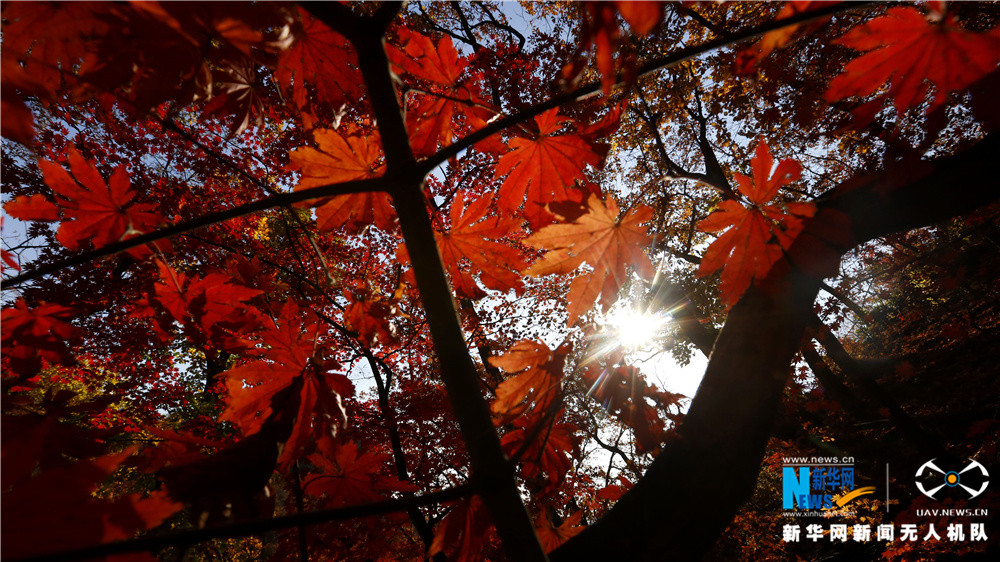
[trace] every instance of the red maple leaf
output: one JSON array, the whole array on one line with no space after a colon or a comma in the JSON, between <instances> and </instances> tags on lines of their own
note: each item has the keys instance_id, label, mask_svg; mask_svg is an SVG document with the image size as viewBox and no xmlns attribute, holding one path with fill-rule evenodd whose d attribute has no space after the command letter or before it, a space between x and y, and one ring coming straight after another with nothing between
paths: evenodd
<instances>
[{"instance_id":1,"label":"red maple leaf","mask_svg":"<svg viewBox=\"0 0 1000 562\"><path fill-rule=\"evenodd\" d=\"M16 256L11 252L5 249L0 249L0 259L2 259L3 265L8 266L18 271L22 270L17 260ZM0 266L0 271L2 271L2 266Z\"/></svg>"},{"instance_id":2,"label":"red maple leaf","mask_svg":"<svg viewBox=\"0 0 1000 562\"><path fill-rule=\"evenodd\" d=\"M258 296L262 291L235 284L230 277L219 273L210 273L203 278L185 275L158 261L161 281L154 285L152 294L147 293L145 304L151 306L156 304L168 313L169 317L156 316L155 310L141 310L140 314L152 315L158 320L159 328L163 335L169 332L174 321L180 322L191 339L204 346L210 342L221 348L234 352L244 351L249 344L238 334L259 323L259 313L244 302Z\"/></svg>"},{"instance_id":3,"label":"red maple leaf","mask_svg":"<svg viewBox=\"0 0 1000 562\"><path fill-rule=\"evenodd\" d=\"M313 135L319 148L299 147L290 153L292 164L303 172L295 189L299 190L354 180L378 177L383 171L381 145L377 130L365 135L361 130L349 128L346 137L331 129L315 129ZM364 192L321 199L309 204L317 207L317 227L322 230L330 230L345 227L355 231L371 223L386 231L395 229L396 216L389 195L385 193Z\"/></svg>"},{"instance_id":4,"label":"red maple leaf","mask_svg":"<svg viewBox=\"0 0 1000 562\"><path fill-rule=\"evenodd\" d=\"M356 299L344 311L344 319L347 325L358 334L359 339L369 347L380 345L384 346L399 343L389 322L391 318L399 312L392 304L381 299L375 298Z\"/></svg>"},{"instance_id":5,"label":"red maple leaf","mask_svg":"<svg viewBox=\"0 0 1000 562\"><path fill-rule=\"evenodd\" d=\"M467 65L459 57L450 37L444 36L435 44L429 37L405 28L398 28L401 47L389 46L387 52L394 69L398 74L407 74L425 83L421 88L428 91L415 94L416 103L408 103L406 115L411 147L417 157L429 156L435 152L439 146L448 146L453 141L452 122L454 116L477 106L485 105L476 87L458 81Z\"/></svg>"},{"instance_id":6,"label":"red maple leaf","mask_svg":"<svg viewBox=\"0 0 1000 562\"><path fill-rule=\"evenodd\" d=\"M449 512L439 524L435 531L434 539L428 553L432 557L440 553L445 553L450 561L475 562L485 560L484 550L491 537L489 532L491 525L487 509L478 496L473 496L455 503Z\"/></svg>"},{"instance_id":7,"label":"red maple leaf","mask_svg":"<svg viewBox=\"0 0 1000 562\"><path fill-rule=\"evenodd\" d=\"M587 179L584 172L586 165L600 166L602 159L580 135L571 134L555 135L570 119L557 116L558 109L554 108L536 117L535 121L539 129L538 137L531 139L519 137L509 141L511 150L500 157L495 174L496 178L505 177L497 197L501 208L513 210L521 206L527 196L524 213L533 226L541 224L548 215L545 211L546 204L554 201L579 200L581 196L571 190L577 181Z\"/></svg>"},{"instance_id":8,"label":"red maple leaf","mask_svg":"<svg viewBox=\"0 0 1000 562\"><path fill-rule=\"evenodd\" d=\"M348 421L340 398L353 395L353 384L343 374L328 372L328 363L321 358L322 349L318 343L320 324L302 320L300 311L293 301L288 300L275 327L265 332L262 338L267 347L263 352L265 359L251 362L223 373L227 381L227 406L220 419L235 423L245 436L257 433L272 414L272 399L280 392L290 387L295 388L298 399L293 428L278 460L279 467L286 468L300 455L311 438L318 439L335 434Z\"/></svg>"},{"instance_id":9,"label":"red maple leaf","mask_svg":"<svg viewBox=\"0 0 1000 562\"><path fill-rule=\"evenodd\" d=\"M88 38L106 34L109 28L107 17L111 6L93 2L64 4L30 2L3 5L3 50L0 56L3 61L3 79L5 95L13 87L25 93L47 99L54 97L61 87L77 85L75 74L67 69L84 71L100 61ZM24 102L17 97L20 106Z\"/></svg>"},{"instance_id":10,"label":"red maple leaf","mask_svg":"<svg viewBox=\"0 0 1000 562\"><path fill-rule=\"evenodd\" d=\"M619 13L638 35L646 35L659 24L663 16L663 2L653 1L616 0L589 2L581 4L582 15L580 44L573 56L574 61L563 69L563 78L570 80L578 79L585 67L586 60L582 56L593 46L596 52L596 59L598 70L602 77L602 87L605 95L609 94L613 85L617 80L614 56L614 51L618 48L621 37L618 17ZM634 58L621 65L627 71L634 67Z\"/></svg>"},{"instance_id":11,"label":"red maple leaf","mask_svg":"<svg viewBox=\"0 0 1000 562\"><path fill-rule=\"evenodd\" d=\"M113 92L131 108L142 114L164 102L178 102L181 107L190 101L212 97L211 58L222 50L240 51L247 56L252 45L262 45L262 29L283 27L283 12L272 5L258 3L237 12L213 3L165 3L149 2L115 5L97 2L79 2L71 4L35 2L12 8L4 6L3 99L5 110L3 130L18 141L31 142L31 116L24 103L11 89L16 87L23 94L50 100L68 92L77 99Z\"/></svg>"},{"instance_id":12,"label":"red maple leaf","mask_svg":"<svg viewBox=\"0 0 1000 562\"><path fill-rule=\"evenodd\" d=\"M419 79L446 86L454 85L458 80L466 65L459 60L458 53L449 36L443 36L436 45L431 38L408 28L402 27L397 30L401 46L397 47L393 46L386 50L396 73L408 73Z\"/></svg>"},{"instance_id":13,"label":"red maple leaf","mask_svg":"<svg viewBox=\"0 0 1000 562\"><path fill-rule=\"evenodd\" d=\"M362 80L353 50L345 38L300 8L299 13L300 21L293 29L295 40L290 48L282 53L275 71L275 78L286 91L290 91L296 107L302 109L307 103L307 84L313 87L320 102L336 107L362 97Z\"/></svg>"},{"instance_id":14,"label":"red maple leaf","mask_svg":"<svg viewBox=\"0 0 1000 562\"><path fill-rule=\"evenodd\" d=\"M149 231L162 220L153 210L153 205L145 203L132 204L138 192L131 186L124 166L118 166L106 184L94 165L86 161L76 149L72 147L67 151L71 174L58 164L40 159L39 165L46 183L55 194L55 202L37 194L30 197L21 196L6 204L4 208L12 216L21 220L62 221L56 235L58 241L71 250L78 249L88 239L98 248Z\"/></svg>"},{"instance_id":15,"label":"red maple leaf","mask_svg":"<svg viewBox=\"0 0 1000 562\"><path fill-rule=\"evenodd\" d=\"M356 443L350 441L337 445L332 454L311 454L309 459L320 471L306 477L303 490L314 495L326 495L329 506L358 505L378 500L388 491L416 491L416 487L411 484L386 475L381 474L390 455L369 451L361 451Z\"/></svg>"},{"instance_id":16,"label":"red maple leaf","mask_svg":"<svg viewBox=\"0 0 1000 562\"><path fill-rule=\"evenodd\" d=\"M646 402L647 397L655 399L657 392L655 387L649 387L637 369L632 366L618 366L613 369L587 368L583 373L583 379L589 387L588 394L594 397L608 411L613 413L623 423L632 429L636 439L635 444L637 452L653 451L659 448L665 436L665 424L656 409Z\"/></svg>"},{"instance_id":17,"label":"red maple leaf","mask_svg":"<svg viewBox=\"0 0 1000 562\"><path fill-rule=\"evenodd\" d=\"M135 451L134 447L121 452L94 459L78 461L70 465L41 471L4 494L4 509L10 513L17 513L17 517L3 517L2 522L5 556L19 557L87 546L128 538L136 532L157 526L184 506L168 499L165 492L157 491L144 498L141 494L133 494L106 501L97 501L94 497L95 490Z\"/></svg>"},{"instance_id":18,"label":"red maple leaf","mask_svg":"<svg viewBox=\"0 0 1000 562\"><path fill-rule=\"evenodd\" d=\"M265 92L264 86L258 77L253 59L243 56L230 58L219 63L219 68L213 71L213 79L216 85L213 91L216 95L202 110L202 115L214 115L233 116L233 120L228 133L229 138L239 135L252 124L259 126L263 123Z\"/></svg>"},{"instance_id":19,"label":"red maple leaf","mask_svg":"<svg viewBox=\"0 0 1000 562\"><path fill-rule=\"evenodd\" d=\"M54 203L44 195L38 194L27 196L19 196L4 204L4 210L14 217L26 221L38 221L53 222L61 220L60 207Z\"/></svg>"},{"instance_id":20,"label":"red maple leaf","mask_svg":"<svg viewBox=\"0 0 1000 562\"><path fill-rule=\"evenodd\" d=\"M598 499L612 502L616 501L630 489L633 485L633 483L623 476L618 477L619 484L610 484L598 490L595 494Z\"/></svg>"},{"instance_id":21,"label":"red maple leaf","mask_svg":"<svg viewBox=\"0 0 1000 562\"><path fill-rule=\"evenodd\" d=\"M927 108L928 112L942 103L950 92L963 89L995 69L1000 61L1000 26L986 33L972 32L959 27L953 15L948 15L942 22L931 22L915 7L893 7L881 16L854 28L835 42L866 53L847 64L842 73L832 80L824 96L830 102L855 96L865 98L888 84L887 96L891 97L899 115L922 102L933 84L935 93L934 99Z\"/></svg>"},{"instance_id":22,"label":"red maple leaf","mask_svg":"<svg viewBox=\"0 0 1000 562\"><path fill-rule=\"evenodd\" d=\"M513 423L515 428L503 436L501 443L506 453L512 456L523 449L521 468L522 475L529 480L545 478L547 482L545 489L552 490L562 481L572 464L572 456L576 445L575 426L568 423L556 423L557 416L551 420L540 413L535 415L518 417ZM536 432L536 424L548 424ZM528 438L532 440L526 445Z\"/></svg>"},{"instance_id":23,"label":"red maple leaf","mask_svg":"<svg viewBox=\"0 0 1000 562\"><path fill-rule=\"evenodd\" d=\"M41 369L43 359L49 363L67 365L73 364L74 359L66 342L79 333L79 329L65 321L74 313L72 309L61 305L41 302L30 309L24 299L18 299L12 308L5 308L0 315L0 321L3 327L2 336L3 355L8 358L10 370L23 375L33 375Z\"/></svg>"},{"instance_id":24,"label":"red maple leaf","mask_svg":"<svg viewBox=\"0 0 1000 562\"><path fill-rule=\"evenodd\" d=\"M519 232L524 221L512 215L499 213L487 216L492 206L491 198L471 198L467 207L465 192L459 191L452 202L450 210L451 228L447 230L435 230L435 236L443 262L448 270L456 293L460 296L477 299L487 295L477 284L474 274L478 273L479 282L488 288L500 291L517 290L523 287L520 272L527 264L521 252L502 238Z\"/></svg>"},{"instance_id":25,"label":"red maple leaf","mask_svg":"<svg viewBox=\"0 0 1000 562\"><path fill-rule=\"evenodd\" d=\"M645 277L652 276L654 269L643 249L652 241L641 224L652 218L652 209L644 205L637 205L622 217L614 198L609 195L606 204L593 194L587 202L587 211L573 222L546 226L525 240L526 244L549 251L525 272L534 276L571 273L584 263L591 265L592 271L579 273L571 283L568 298L569 325L573 325L591 306L600 294L604 311L617 300L619 289L625 281L627 268L632 266Z\"/></svg>"},{"instance_id":26,"label":"red maple leaf","mask_svg":"<svg viewBox=\"0 0 1000 562\"><path fill-rule=\"evenodd\" d=\"M697 276L704 276L721 269L720 298L730 308L742 295L754 280L763 279L775 262L779 260L803 227L803 219L815 214L815 205L807 202L786 203L781 206L766 204L775 197L782 186L799 179L802 167L796 160L783 159L771 173L774 161L767 143L761 138L752 161L753 178L738 173L734 174L740 192L748 198L750 206L745 206L734 200L723 201L717 210L696 225L703 233L727 230L706 249L697 272Z\"/></svg>"},{"instance_id":27,"label":"red maple leaf","mask_svg":"<svg viewBox=\"0 0 1000 562\"><path fill-rule=\"evenodd\" d=\"M561 387L565 357L571 348L568 343L561 346L553 354L544 343L530 340L523 340L516 343L503 355L489 358L491 364L509 373L517 373L497 386L495 399L491 405L491 410L497 418L497 424L507 423L525 412L534 404L537 411L544 411L558 397Z\"/></svg>"},{"instance_id":28,"label":"red maple leaf","mask_svg":"<svg viewBox=\"0 0 1000 562\"><path fill-rule=\"evenodd\" d=\"M443 147L451 144L453 139L452 126L452 121L456 111L456 102L443 97L437 97L433 95L415 94L416 102L407 102L407 128L413 153L419 158L435 154L439 144Z\"/></svg>"}]
</instances>

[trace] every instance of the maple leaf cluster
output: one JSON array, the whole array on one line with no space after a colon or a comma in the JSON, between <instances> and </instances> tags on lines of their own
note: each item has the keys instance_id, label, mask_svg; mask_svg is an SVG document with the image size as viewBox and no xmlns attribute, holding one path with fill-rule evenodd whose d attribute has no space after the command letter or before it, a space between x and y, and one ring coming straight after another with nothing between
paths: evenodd
<instances>
[{"instance_id":1,"label":"maple leaf cluster","mask_svg":"<svg viewBox=\"0 0 1000 562\"><path fill-rule=\"evenodd\" d=\"M803 229L803 221L815 213L814 204L807 202L791 202L780 206L767 203L776 197L781 187L800 178L801 164L791 159L782 160L776 167L768 146L762 138L751 161L753 173L751 177L738 173L734 174L739 190L748 200L750 207L730 199L720 203L719 209L697 224L700 230L708 232L726 231L707 248L697 273L704 276L722 268L720 287L721 298L729 306L735 303L753 281L763 279Z\"/></svg>"},{"instance_id":2,"label":"maple leaf cluster","mask_svg":"<svg viewBox=\"0 0 1000 562\"><path fill-rule=\"evenodd\" d=\"M576 17L576 40L534 26L528 38L493 4L440 3L428 6L250 3L8 3L3 6L2 94L6 212L29 241L3 251L12 295L2 313L4 550L13 556L32 556L189 527L209 527L321 511L332 517L292 540L283 535L251 555L225 550L223 557L364 559L493 559L510 546L511 529L536 529L528 550L555 551L616 504L674 437L683 397L648 384L625 351L593 351L598 318L623 298L661 284L675 258L694 263L675 278L718 276L719 282L691 279L674 311L709 309L698 318L678 319L678 338L692 324L715 336L709 313L729 309L753 289L782 290L767 280L797 266L808 243L849 247L850 221L818 207L800 161L772 156L801 139L798 131L709 132L699 87L673 94L638 76L643 45L685 54L714 24L696 3L616 2L537 7ZM969 30L951 12L932 22L919 7L893 6L860 23L839 22L832 45L851 61L808 86L824 110L851 110L857 118L837 139L850 145L889 103L900 120L922 105L930 115L990 77L1000 60L1000 28ZM715 69L769 81L775 61L832 33L823 21L805 21L822 3L788 3L774 17L799 22L771 31ZM640 120L662 154L641 162L655 180L630 183ZM663 62L671 88L681 91L706 60ZM751 122L753 108L706 98L706 106L732 123ZM685 110L695 123L693 145L681 126L665 141L659 123ZM749 162L715 157L713 145L738 154L752 137L759 137ZM336 510L368 505L365 519L340 520ZM648 89L673 105L654 111L642 91ZM674 161L668 151L697 145L697 155ZM737 18L740 8L704 8ZM221 541L192 549L237 549ZM592 459L610 453L610 469Z\"/></svg>"}]
</instances>

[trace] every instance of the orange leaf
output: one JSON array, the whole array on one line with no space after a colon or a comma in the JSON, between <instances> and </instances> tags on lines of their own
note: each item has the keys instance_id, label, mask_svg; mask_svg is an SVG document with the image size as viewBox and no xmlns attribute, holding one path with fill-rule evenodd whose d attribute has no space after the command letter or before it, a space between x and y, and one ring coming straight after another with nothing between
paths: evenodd
<instances>
[{"instance_id":1,"label":"orange leaf","mask_svg":"<svg viewBox=\"0 0 1000 562\"><path fill-rule=\"evenodd\" d=\"M419 158L435 153L439 145L448 146L453 141L452 120L454 115L470 111L483 104L477 88L469 84L458 82L467 64L460 59L450 37L444 35L435 45L431 38L402 27L397 30L402 43L402 47L388 46L387 53L395 71L400 74L407 74L429 84L419 86L421 90L429 90L430 95L416 94L416 103L408 102L406 117L407 127L414 154Z\"/></svg>"},{"instance_id":2,"label":"orange leaf","mask_svg":"<svg viewBox=\"0 0 1000 562\"><path fill-rule=\"evenodd\" d=\"M478 299L486 294L477 284L473 274L477 272L479 281L488 288L501 291L516 290L522 287L520 271L527 265L518 249L500 239L519 230L523 221L509 214L498 213L492 216L486 216L492 205L491 198L473 198L466 208L464 192L459 191L451 204L450 214L451 226L450 230L434 232L442 259L448 270L456 292L461 296Z\"/></svg>"},{"instance_id":3,"label":"orange leaf","mask_svg":"<svg viewBox=\"0 0 1000 562\"><path fill-rule=\"evenodd\" d=\"M292 163L302 170L302 177L295 189L297 190L343 182L378 177L383 171L380 141L377 131L364 138L361 131L353 130L345 137L336 131L328 129L316 129L313 134L319 148L299 147L290 153ZM387 193L364 192L325 198L312 204L317 206L317 227L321 230L332 230L346 226L353 231L369 224L373 224L384 230L393 230L395 226L395 213Z\"/></svg>"},{"instance_id":4,"label":"orange leaf","mask_svg":"<svg viewBox=\"0 0 1000 562\"><path fill-rule=\"evenodd\" d=\"M332 230L337 228L344 227L353 232L359 230L367 225L372 224L386 231L392 231L396 229L396 215L390 196L386 193L367 192L332 197L329 202L317 208L317 227L322 230Z\"/></svg>"},{"instance_id":5,"label":"orange leaf","mask_svg":"<svg viewBox=\"0 0 1000 562\"><path fill-rule=\"evenodd\" d=\"M511 150L500 157L496 170L496 179L506 176L500 189L498 199L501 207L512 210L518 208L527 197L524 214L534 226L541 223L545 205L549 202L580 198L569 191L577 180L585 180L584 170L586 165L598 167L602 160L580 136L572 134L554 135L570 119L556 116L559 109L555 108L535 117L539 130L539 136L535 139L515 138L510 141Z\"/></svg>"},{"instance_id":6,"label":"orange leaf","mask_svg":"<svg viewBox=\"0 0 1000 562\"><path fill-rule=\"evenodd\" d=\"M899 115L922 102L930 88L928 82L934 86L935 96L927 111L941 104L950 92L963 89L995 69L1000 59L1000 26L986 33L976 33L960 28L952 15L939 23L929 22L920 11L912 7L893 7L882 16L856 27L835 42L866 53L846 65L843 72L832 81L824 97L831 102L855 96L863 98L875 92L888 82L887 95L891 97Z\"/></svg>"},{"instance_id":7,"label":"orange leaf","mask_svg":"<svg viewBox=\"0 0 1000 562\"><path fill-rule=\"evenodd\" d=\"M355 180L377 177L382 170L380 137L376 131L365 137L361 131L352 129L346 138L336 131L329 129L315 129L313 136L319 148L300 147L290 151L290 158L293 164L302 170L302 177L296 186L296 190Z\"/></svg>"},{"instance_id":8,"label":"orange leaf","mask_svg":"<svg viewBox=\"0 0 1000 562\"><path fill-rule=\"evenodd\" d=\"M771 174L774 161L766 142L761 138L751 163L753 178L738 173L734 174L739 189L753 204L748 208L733 200L722 201L717 210L696 225L703 233L727 230L708 247L699 266L697 276L705 276L721 268L720 296L729 307L738 300L754 280L764 279L773 264L782 257L782 249L787 249L803 227L802 219L815 214L815 206L810 203L792 203L786 205L788 214L781 207L764 204L776 196L780 187L799 178L802 166L791 159L782 160Z\"/></svg>"},{"instance_id":9,"label":"orange leaf","mask_svg":"<svg viewBox=\"0 0 1000 562\"><path fill-rule=\"evenodd\" d=\"M550 519L548 509L544 507L536 521L536 532L541 543L546 553L551 552L571 538L577 535L587 527L580 525L584 513L581 509L564 520L559 526L555 526Z\"/></svg>"},{"instance_id":10,"label":"orange leaf","mask_svg":"<svg viewBox=\"0 0 1000 562\"><path fill-rule=\"evenodd\" d=\"M449 36L442 36L436 46L429 37L401 26L397 31L402 44L401 48L391 47L386 50L396 73L408 73L417 78L442 85L454 85L467 65L459 60L458 53Z\"/></svg>"},{"instance_id":11,"label":"orange leaf","mask_svg":"<svg viewBox=\"0 0 1000 562\"><path fill-rule=\"evenodd\" d=\"M558 394L561 387L560 382L561 374L556 374L542 368L532 368L507 379L497 386L496 393L497 397L490 406L494 415L499 416L498 424L506 423L527 411L534 400L539 403L538 409L544 409Z\"/></svg>"},{"instance_id":12,"label":"orange leaf","mask_svg":"<svg viewBox=\"0 0 1000 562\"><path fill-rule=\"evenodd\" d=\"M653 30L660 22L663 16L663 2L657 1L616 0L615 5L623 18L632 28L636 34L642 36L647 34Z\"/></svg>"},{"instance_id":13,"label":"orange leaf","mask_svg":"<svg viewBox=\"0 0 1000 562\"><path fill-rule=\"evenodd\" d=\"M573 325L577 319L589 309L600 294L604 311L617 300L617 294L626 278L626 271L629 266L635 267L640 274L647 277L653 275L653 267L643 249L651 240L642 224L652 217L652 209L644 205L637 205L623 217L619 218L620 211L613 197L609 196L606 205L596 196L592 194L587 203L588 211L572 223L547 226L525 240L526 244L549 251L525 272L534 276L570 273L585 262L593 268L592 272L578 274L571 284L568 299L569 325Z\"/></svg>"},{"instance_id":14,"label":"orange leaf","mask_svg":"<svg viewBox=\"0 0 1000 562\"><path fill-rule=\"evenodd\" d=\"M548 361L551 353L547 345L541 342L530 340L523 340L513 345L504 355L491 357L488 361L494 366L510 373L515 373L531 367L542 365Z\"/></svg>"},{"instance_id":15,"label":"orange leaf","mask_svg":"<svg viewBox=\"0 0 1000 562\"><path fill-rule=\"evenodd\" d=\"M511 373L518 373L502 382L496 389L497 397L491 405L491 410L497 418L498 425L507 423L525 412L534 404L537 412L547 409L560 393L565 357L572 348L569 344L562 345L553 354L544 343L528 340L524 340L517 343L500 357L490 357L490 363Z\"/></svg>"}]
</instances>

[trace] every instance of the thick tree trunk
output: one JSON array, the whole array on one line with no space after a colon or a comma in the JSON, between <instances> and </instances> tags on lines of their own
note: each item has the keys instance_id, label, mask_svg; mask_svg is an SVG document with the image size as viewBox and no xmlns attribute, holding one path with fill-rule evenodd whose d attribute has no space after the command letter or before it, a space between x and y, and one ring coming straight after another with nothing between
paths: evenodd
<instances>
[{"instance_id":1,"label":"thick tree trunk","mask_svg":"<svg viewBox=\"0 0 1000 562\"><path fill-rule=\"evenodd\" d=\"M933 163L896 165L877 175L848 182L819 202L819 211L789 251L794 267L775 266L762 287L752 287L732 309L714 347L704 379L679 430L680 437L665 448L634 488L603 518L551 554L553 562L610 559L638 560L701 559L753 490L769 434L793 358L800 345L822 277L843 253L856 245L886 234L932 224L970 211L997 198L995 178L1000 157L1000 135L994 134L961 155Z\"/></svg>"}]
</instances>

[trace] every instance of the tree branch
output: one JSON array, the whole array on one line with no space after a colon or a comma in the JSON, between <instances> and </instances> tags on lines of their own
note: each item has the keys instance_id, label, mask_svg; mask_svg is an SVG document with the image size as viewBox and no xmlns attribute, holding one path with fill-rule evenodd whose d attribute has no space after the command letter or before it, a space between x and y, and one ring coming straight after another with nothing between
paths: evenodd
<instances>
[{"instance_id":1,"label":"tree branch","mask_svg":"<svg viewBox=\"0 0 1000 562\"><path fill-rule=\"evenodd\" d=\"M517 38L519 44L518 47L518 52L523 50L526 40L525 36L515 28L507 24L499 22L488 7L484 7L484 2L478 1L473 3L481 8L489 19L489 21L482 21L472 26L473 30L482 26L491 25L499 29L506 31L513 36Z\"/></svg>"},{"instance_id":2,"label":"tree branch","mask_svg":"<svg viewBox=\"0 0 1000 562\"><path fill-rule=\"evenodd\" d=\"M643 64L638 68L637 77L643 77L656 71L672 67L680 63L710 51L746 40L757 38L768 32L788 26L804 23L828 17L834 14L868 7L875 2L835 3L812 11L800 13L784 19L771 21L751 29L709 41L701 45L683 48L672 54L655 58ZM555 95L545 101L532 106L510 116L502 118L444 148L420 163L420 169L424 174L429 173L441 164L456 156L462 151L500 131L528 120L550 109L597 94L603 89L600 80L580 86L562 94ZM618 74L615 85L625 82L624 75Z\"/></svg>"},{"instance_id":3,"label":"tree branch","mask_svg":"<svg viewBox=\"0 0 1000 562\"><path fill-rule=\"evenodd\" d=\"M821 288L826 292L837 299L856 315L862 322L869 322L868 318L869 316L859 304L842 291L830 286L825 282L821 282Z\"/></svg>"},{"instance_id":4,"label":"tree branch","mask_svg":"<svg viewBox=\"0 0 1000 562\"><path fill-rule=\"evenodd\" d=\"M380 367L371 351L362 347L362 351L374 376L378 398L378 404L389 435L397 477L400 481L409 481L410 477L407 467L405 454L402 447L395 415L389 403L389 390L382 377ZM425 550L431 547L434 536L432 528L416 506L410 506L406 511L412 523L423 541ZM434 557L439 562L444 562L444 557Z\"/></svg>"},{"instance_id":5,"label":"tree branch","mask_svg":"<svg viewBox=\"0 0 1000 562\"><path fill-rule=\"evenodd\" d=\"M908 443L927 457L948 457L949 454L941 438L924 427L902 408L876 380L877 373L853 358L833 332L816 318L815 321L818 325L816 338L826 351L827 355L837 367L843 377L854 384L861 391L864 398L874 407L883 407L889 412L889 417L905 438Z\"/></svg>"},{"instance_id":6,"label":"tree branch","mask_svg":"<svg viewBox=\"0 0 1000 562\"><path fill-rule=\"evenodd\" d=\"M707 127L708 119L705 117L701 100L701 93L699 88L695 88L696 112L687 107L689 115L698 123L698 142L699 148L702 153L705 165L705 183L713 186L722 191L728 198L735 198L735 193L718 159L714 149L707 136Z\"/></svg>"},{"instance_id":7,"label":"tree branch","mask_svg":"<svg viewBox=\"0 0 1000 562\"><path fill-rule=\"evenodd\" d=\"M209 214L132 238L111 244L36 268L3 281L4 288L9 288L78 265L134 248L260 211L317 198L370 191L388 191L392 183L386 178L375 178L327 185L291 192L282 193L223 211Z\"/></svg>"},{"instance_id":8,"label":"tree branch","mask_svg":"<svg viewBox=\"0 0 1000 562\"><path fill-rule=\"evenodd\" d=\"M412 497L310 512L211 528L207 528L116 542L79 549L17 559L11 562L48 562L82 560L132 552L155 552L170 546L184 546L214 539L255 535L268 531L403 511L409 508L437 504L467 497L475 492L473 485L463 484L452 488Z\"/></svg>"},{"instance_id":9,"label":"tree branch","mask_svg":"<svg viewBox=\"0 0 1000 562\"><path fill-rule=\"evenodd\" d=\"M456 0L451 0L449 4L451 8L457 15L460 21L463 30L467 35L469 44L473 47L474 50L477 54L483 47L477 40L471 27L458 1Z\"/></svg>"},{"instance_id":10,"label":"tree branch","mask_svg":"<svg viewBox=\"0 0 1000 562\"><path fill-rule=\"evenodd\" d=\"M727 36L726 31L689 7L683 4L676 2L671 2L669 5L680 13L689 17L694 20L707 29L718 36L723 37Z\"/></svg>"},{"instance_id":11,"label":"tree branch","mask_svg":"<svg viewBox=\"0 0 1000 562\"><path fill-rule=\"evenodd\" d=\"M480 385L480 376L469 354L438 248L423 191L423 183L426 172L416 161L411 148L380 31L359 23L349 36L355 48L386 158L386 178L393 178L397 186L391 193L413 269L452 409L460 425L470 460L473 480L483 483L479 494L490 513L506 552L511 559L528 562L543 562L547 560L519 494L513 465L504 453ZM328 4L310 4L306 7L327 25L339 29L339 22L323 8Z\"/></svg>"}]
</instances>

